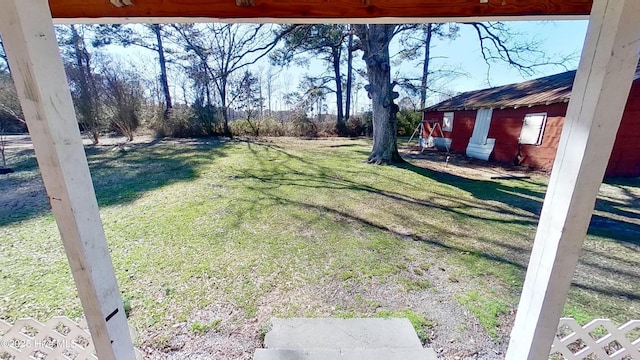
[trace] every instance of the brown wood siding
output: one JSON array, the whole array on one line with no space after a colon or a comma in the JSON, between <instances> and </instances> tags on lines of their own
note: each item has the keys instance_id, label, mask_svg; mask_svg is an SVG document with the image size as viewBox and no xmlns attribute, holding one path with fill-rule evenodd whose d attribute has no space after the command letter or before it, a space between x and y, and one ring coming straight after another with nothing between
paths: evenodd
<instances>
[{"instance_id":1,"label":"brown wood siding","mask_svg":"<svg viewBox=\"0 0 640 360\"><path fill-rule=\"evenodd\" d=\"M616 176L635 177L640 176L640 80L636 80L633 84L630 93L621 122L606 172L606 176Z\"/></svg>"},{"instance_id":2,"label":"brown wood siding","mask_svg":"<svg viewBox=\"0 0 640 360\"><path fill-rule=\"evenodd\" d=\"M133 6L116 7L106 0L48 0L54 18L146 17L211 18L328 18L425 17L506 16L529 15L587 15L591 12L592 0L517 0L481 3L476 0L375 0L371 1L353 0L255 0L253 6L238 6L235 0L135 0ZM250 1L242 1L241 3L253 3Z\"/></svg>"}]
</instances>

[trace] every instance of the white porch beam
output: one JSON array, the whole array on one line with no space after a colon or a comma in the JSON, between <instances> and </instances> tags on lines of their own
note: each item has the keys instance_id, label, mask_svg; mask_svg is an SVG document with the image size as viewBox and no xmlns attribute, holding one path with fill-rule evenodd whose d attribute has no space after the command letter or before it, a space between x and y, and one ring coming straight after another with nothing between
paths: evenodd
<instances>
[{"instance_id":1,"label":"white porch beam","mask_svg":"<svg viewBox=\"0 0 640 360\"><path fill-rule=\"evenodd\" d=\"M579 67L576 76L564 126L542 210L534 245L506 358L508 360L532 360L547 359L593 211L596 197L607 165L627 98L637 63L640 44L640 0L595 0Z\"/></svg>"},{"instance_id":2,"label":"white porch beam","mask_svg":"<svg viewBox=\"0 0 640 360\"><path fill-rule=\"evenodd\" d=\"M0 0L0 28L15 83L31 136L42 176L84 310L96 350L100 359L134 359L134 350L131 342L127 321L99 214L98 207L75 115L73 106L56 40L48 0Z\"/></svg>"}]
</instances>

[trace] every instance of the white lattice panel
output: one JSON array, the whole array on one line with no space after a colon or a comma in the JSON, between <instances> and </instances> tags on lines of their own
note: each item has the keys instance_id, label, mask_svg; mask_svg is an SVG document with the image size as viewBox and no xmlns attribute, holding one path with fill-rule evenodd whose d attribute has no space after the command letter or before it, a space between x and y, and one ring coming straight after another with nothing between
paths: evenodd
<instances>
[{"instance_id":1,"label":"white lattice panel","mask_svg":"<svg viewBox=\"0 0 640 360\"><path fill-rule=\"evenodd\" d=\"M92 360L97 359L91 339L90 333L82 327L66 317L54 317L44 325L36 320L27 318L18 320L12 325L0 319L0 359L59 359ZM136 349L136 358L141 359L141 354Z\"/></svg>"},{"instance_id":2,"label":"white lattice panel","mask_svg":"<svg viewBox=\"0 0 640 360\"><path fill-rule=\"evenodd\" d=\"M611 320L603 319L596 319L583 326L579 325L573 318L562 318L559 323L558 332L551 349L551 355L559 354L568 360L597 359L604 360L613 359L617 360L640 359L640 320L632 320L618 328Z\"/></svg>"}]
</instances>

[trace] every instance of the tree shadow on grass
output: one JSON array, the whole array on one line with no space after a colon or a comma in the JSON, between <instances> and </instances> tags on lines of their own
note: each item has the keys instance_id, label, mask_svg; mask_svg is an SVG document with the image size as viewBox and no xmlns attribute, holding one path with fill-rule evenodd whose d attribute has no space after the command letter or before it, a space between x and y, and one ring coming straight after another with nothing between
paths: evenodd
<instances>
[{"instance_id":1,"label":"tree shadow on grass","mask_svg":"<svg viewBox=\"0 0 640 360\"><path fill-rule=\"evenodd\" d=\"M473 235L469 242L456 240L456 235L444 224L430 225L430 232L422 233L413 230L408 233L389 224L393 222L414 229L410 224L406 224L406 214L424 208L425 217L431 216L431 210L449 214L454 219L461 217L486 222L489 229L494 224L510 224L536 227L545 192L544 184L529 180L503 181L477 180L420 168L408 163L396 165L399 168L413 172L431 180L439 186L452 187L450 191L439 189L430 194L427 187L419 197L410 195L401 189L415 188L416 184L407 183L401 176L393 179L385 172L377 171L374 166L369 170L330 166L315 160L316 154L302 155L293 154L286 149L277 145L249 143L248 147L259 165L243 171L237 178L252 181L249 186L264 199L269 199L262 206L271 204L275 206L288 205L314 211L331 217L337 221L356 223L390 233L401 238L424 243L446 252L473 268L490 264L502 264L511 269L507 272L520 279L513 284L517 292L522 284L533 240L520 236L520 240L509 241L508 236ZM607 261L620 261L619 255L586 246L581 262L582 270L573 282L574 286L592 297L603 296L631 301L640 297L640 289L612 286L607 282L614 273L623 283L637 278L637 261L633 259L624 259L615 266L602 265ZM286 194L292 188L299 188L310 194L320 190L334 192L336 196L345 190L349 193L359 194L370 203L383 199L406 206L406 212L396 214L397 208L387 210L389 220L382 222L346 210L339 200L331 204L297 198ZM590 229L591 235L599 235L598 219L602 216L618 225L610 226L612 233L603 234L621 246L635 247L638 241L619 229L625 225L635 231L637 224L623 221L608 216L629 216L630 212L619 209L618 203L601 197L596 206L597 210L606 213L596 215ZM381 186L376 182L367 182L360 179L373 177L397 183L398 187ZM457 196L459 190L470 194L472 199ZM354 147L344 151L359 151ZM603 310L596 307L593 313ZM274 160L279 165L273 166Z\"/></svg>"},{"instance_id":2,"label":"tree shadow on grass","mask_svg":"<svg viewBox=\"0 0 640 360\"><path fill-rule=\"evenodd\" d=\"M304 154L270 143L251 142L246 144L256 165L242 169L230 186L238 186L248 190L249 197L235 200L248 204L232 216L245 216L255 209L270 206L282 207L293 214L292 209L303 209L347 226L361 226L389 233L399 238L425 244L433 248L434 256L443 258L468 270L471 276L488 276L508 287L515 299L521 289L533 241L533 231L537 223L545 191L545 184L531 180L503 181L477 180L427 170L403 163L397 167L434 181L415 181L415 178L375 167L349 166L357 161L359 149L355 147L315 149ZM637 256L624 256L623 247L637 248L631 240L619 233L608 235L608 239L593 238L587 242L578 269L572 283L574 294L571 300L590 317L638 316L639 312L633 302L640 298L640 287L631 284L637 283L640 260ZM614 211L618 209L614 200L601 198L596 206L601 210ZM359 212L360 207L366 208L375 203L373 211ZM459 232L455 227L465 222L466 230ZM626 315L613 309L628 308ZM299 219L302 223L310 221L305 215ZM490 230L495 226L500 228L494 235ZM380 212L384 213L382 221L375 215ZM314 194L326 194L320 199ZM431 222L430 217L442 218ZM476 229L478 221L484 224ZM416 225L416 215L421 225ZM474 221L458 221L469 218Z\"/></svg>"},{"instance_id":3,"label":"tree shadow on grass","mask_svg":"<svg viewBox=\"0 0 640 360\"><path fill-rule=\"evenodd\" d=\"M441 173L418 167L409 163L397 164L397 167L408 170L426 177L471 193L475 198L485 201L499 201L511 207L521 209L531 213L536 222L540 214L545 193L541 191L534 191L525 187L517 186L518 182L524 183L528 180L519 180L511 182L514 186L506 186L497 181L471 179L448 173ZM609 238L636 246L640 246L640 222L639 215L621 208L623 204L599 197L596 202L595 209L599 213L592 216L588 232L591 235ZM633 198L632 203L627 205L633 206L638 203L637 195L630 193L629 197ZM639 185L632 180L628 180L623 183Z\"/></svg>"},{"instance_id":4,"label":"tree shadow on grass","mask_svg":"<svg viewBox=\"0 0 640 360\"><path fill-rule=\"evenodd\" d=\"M434 172L406 164L397 167L434 181L416 181L416 178L373 166L354 166L358 160L357 148L315 148L305 153L296 152L277 144L247 141L248 166L239 165L227 187L239 187L234 201L243 206L236 206L229 216L236 220L235 226L239 226L243 220L268 206L278 207L295 218L298 208L329 219L333 222L369 228L389 233L401 239L423 243L433 248L435 256L445 258L468 269L473 276L489 276L500 280L516 296L522 285L533 238L528 235L537 222L544 194L544 184L526 181L483 181ZM590 316L601 313L610 317L609 305L626 306L640 296L640 288L620 286L637 280L638 257L620 258L621 253L611 254L607 247L586 247L573 286L581 293L576 303L589 310ZM475 220L466 223L466 230L456 233L456 225L461 217ZM492 226L500 226L500 233L495 237L491 232ZM300 223L310 226L308 217L301 214ZM589 303L596 298L602 299L602 306ZM378 213L383 213L384 221L376 217ZM431 216L442 218L430 221ZM484 224L475 229L479 221ZM417 218L421 225L413 223Z\"/></svg>"},{"instance_id":5,"label":"tree shadow on grass","mask_svg":"<svg viewBox=\"0 0 640 360\"><path fill-rule=\"evenodd\" d=\"M250 142L246 145L259 165L244 170L235 178L252 181L238 186L248 187L252 193L260 196L245 200L255 205L261 199L268 199L261 206L286 206L290 205L334 217L338 221L357 223L381 230L409 240L425 243L440 249L510 265L522 271L526 265L519 257L501 255L528 251L507 243L495 242L493 251L466 246L449 240L452 231L443 224L430 224L431 234L422 234L412 230L408 233L359 215L350 213L340 206L341 201L336 200L335 205L321 204L287 195L291 189L301 189L303 193L311 194L320 190L332 193L357 194L365 202L376 202L378 198L407 206L408 211L420 211L424 209L426 219L432 210L455 217L460 216L493 223L515 223L526 226L532 226L535 220L533 214L524 217L521 212L510 212L502 206L491 209L493 205L482 201L452 198L442 199L440 194L418 198L403 193L401 188L421 191L417 185L381 172L372 166L365 170L361 167L356 169L347 167L339 168L324 165L310 160L314 155L304 156L293 154L281 147L268 144ZM360 180L364 178L374 178L398 185L397 190L387 187L378 186L376 182L370 183ZM403 218L406 212L396 213L390 210L387 211L399 225L407 221ZM487 208L491 208L489 212L473 211ZM501 212L505 212L508 216L496 216ZM534 201L525 199L535 205L540 206ZM506 192L502 196L513 196Z\"/></svg>"},{"instance_id":6,"label":"tree shadow on grass","mask_svg":"<svg viewBox=\"0 0 640 360\"><path fill-rule=\"evenodd\" d=\"M636 208L639 203L638 192L629 191L626 187L638 187L638 179L608 181L609 186L621 186L618 190L626 197L625 201L600 195L595 203L595 210L587 234L598 237L585 242L579 266L572 283L573 287L582 291L593 299L605 296L623 304L638 301L640 297L640 287L628 285L637 283L640 260L637 256L625 256L624 254L637 254L640 244L640 215L627 209ZM526 187L527 180L509 181L509 187L497 181L471 179L447 173L439 173L407 163L396 166L468 192L476 198L486 201L499 201L510 207L519 208L530 212L533 220L537 223L546 190L542 184L538 185L542 191L532 190ZM509 251L517 256L505 256L513 261L508 263L515 266L520 270L526 269L526 264L516 259L528 259L530 255L528 247L512 247ZM590 312L597 314L607 314L606 305L594 305ZM498 245L503 249L510 247L505 244L498 244L496 239L483 238L482 242L490 242L492 247ZM485 257L480 252L477 256ZM612 244L605 243L612 240Z\"/></svg>"},{"instance_id":7,"label":"tree shadow on grass","mask_svg":"<svg viewBox=\"0 0 640 360\"><path fill-rule=\"evenodd\" d=\"M212 158L226 156L226 142L214 139L203 139L186 142L174 141L162 141L149 144L132 144L125 147L113 146L90 146L85 149L99 206L103 207L132 202L146 192L178 182L192 180L198 177L198 168ZM50 212L50 207L32 150L22 150L19 155L19 160L14 166L17 171L0 184L0 199L3 205L0 209L0 226L30 219Z\"/></svg>"},{"instance_id":8,"label":"tree shadow on grass","mask_svg":"<svg viewBox=\"0 0 640 360\"><path fill-rule=\"evenodd\" d=\"M373 185L369 185L357 180L352 180L364 176L374 176L401 185L414 188L417 186L397 178L392 178L386 175L370 171L364 171L345 168L338 171L332 168L323 166L297 155L293 155L281 148L268 145L259 145L275 152L286 159L275 166L268 164L274 160L248 143L248 148L259 162L260 166L245 170L237 179L252 179L260 182L262 189L275 189L288 186L310 189L348 190L366 194L374 194L411 206L422 206L476 219L498 222L509 222L527 225L533 224L532 220L524 218L506 220L488 215L480 215L472 214L467 211L470 207L482 207L481 203L472 204L453 198L444 200L455 204L447 206L430 200L415 198L396 191L384 190ZM304 170L297 169L287 163L291 161L300 161L306 166ZM503 208L498 211L509 212ZM521 215L514 213L508 213L512 215ZM340 176L345 174L350 176ZM486 204L487 209L490 204Z\"/></svg>"},{"instance_id":9,"label":"tree shadow on grass","mask_svg":"<svg viewBox=\"0 0 640 360\"><path fill-rule=\"evenodd\" d=\"M535 191L521 187L508 187L494 181L489 181L472 179L448 173L442 173L419 167L407 162L395 165L396 167L410 171L438 182L444 184L452 186L472 194L474 198L485 201L497 201L509 206L527 211L534 217L538 216L541 209L544 193Z\"/></svg>"},{"instance_id":10,"label":"tree shadow on grass","mask_svg":"<svg viewBox=\"0 0 640 360\"><path fill-rule=\"evenodd\" d=\"M525 270L525 266L519 262L497 254L463 247L432 237L416 234L405 234L389 227L381 225L370 220L347 212L338 210L327 206L314 204L282 198L283 197L272 196L272 198L281 204L290 204L302 208L315 211L332 216L336 221L343 222L353 222L390 233L398 237L413 241L425 243L429 245L441 249L461 253L478 257L487 260L507 264L515 267L521 270Z\"/></svg>"}]
</instances>

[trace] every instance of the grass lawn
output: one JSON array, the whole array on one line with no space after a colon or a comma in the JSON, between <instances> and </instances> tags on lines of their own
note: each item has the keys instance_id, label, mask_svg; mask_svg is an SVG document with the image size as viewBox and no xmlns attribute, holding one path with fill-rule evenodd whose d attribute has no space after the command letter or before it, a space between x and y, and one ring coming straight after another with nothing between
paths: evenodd
<instances>
[{"instance_id":1,"label":"grass lawn","mask_svg":"<svg viewBox=\"0 0 640 360\"><path fill-rule=\"evenodd\" d=\"M448 333L463 332L483 333L492 342L503 345L514 317L546 184L544 177L522 180L488 180L430 171L414 165L373 166L363 163L371 146L368 140L331 139L325 140L271 139L256 141L166 141L114 151L109 147L87 148L87 152L114 265L132 325L141 332L141 342L154 349L172 352L171 341L178 333L195 338L217 333L232 336L242 333L255 340L242 353L258 342L271 316L409 316L427 343L463 348L462 341L451 344ZM35 161L29 151L21 151L10 159L17 172L0 178L0 314L5 321L27 316L45 320L54 315L80 316L82 311L53 219L40 189ZM604 184L565 312L583 322L600 316L621 321L640 318L640 219L638 179ZM453 324L446 323L458 312L469 319Z\"/></svg>"}]
</instances>

